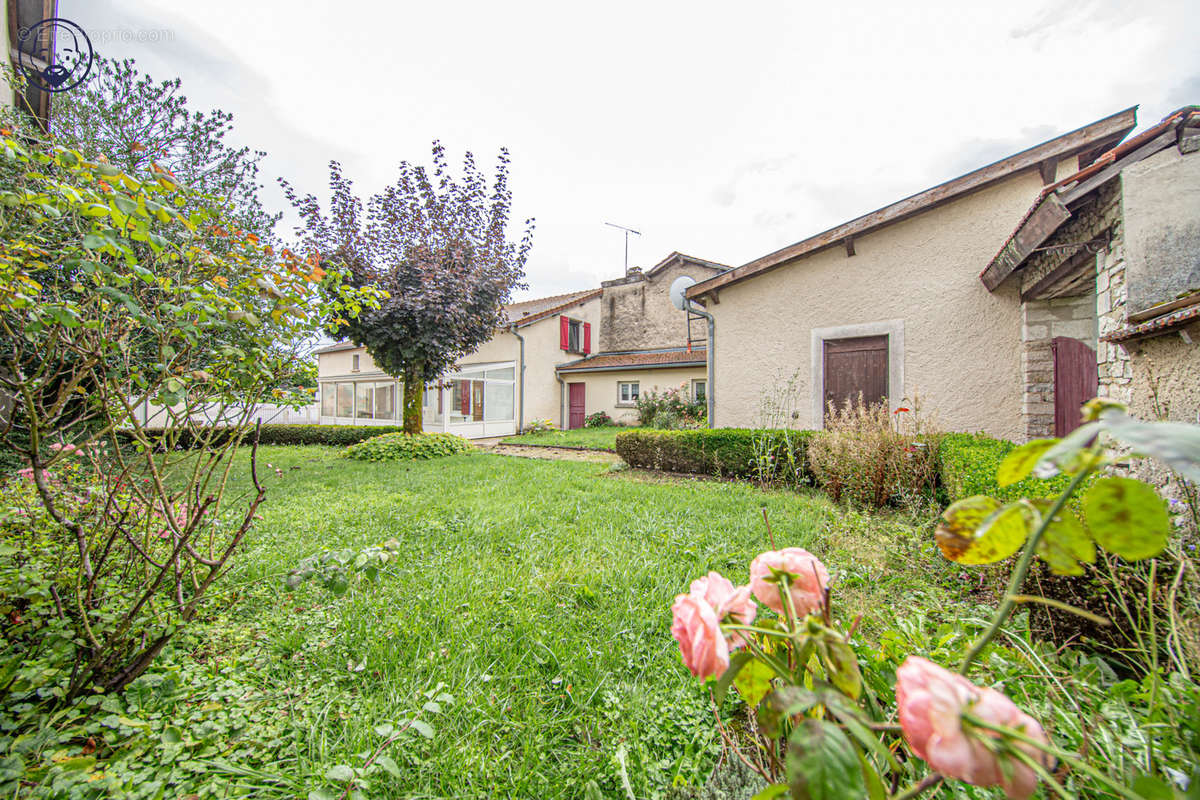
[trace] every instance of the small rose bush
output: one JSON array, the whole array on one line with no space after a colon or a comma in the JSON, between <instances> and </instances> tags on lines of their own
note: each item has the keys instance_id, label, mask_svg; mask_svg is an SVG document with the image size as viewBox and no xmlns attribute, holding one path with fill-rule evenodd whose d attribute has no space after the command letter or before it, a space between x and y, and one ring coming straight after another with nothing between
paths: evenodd
<instances>
[{"instance_id":1,"label":"small rose bush","mask_svg":"<svg viewBox=\"0 0 1200 800\"><path fill-rule=\"evenodd\" d=\"M1009 799L1026 800L1046 783L1048 796L1074 797L1079 781L1104 795L1137 800L1177 796L1166 786L1180 777L1167 768L1158 776L1110 772L1127 767L1058 746L1040 722L999 688L971 680L971 671L1019 604L1042 599L1020 593L1035 556L1056 574L1074 574L1104 551L1128 561L1154 558L1166 547L1171 529L1166 503L1147 485L1124 477L1096 477L1115 457L1107 446L1112 439L1162 461L1186 480L1200 480L1200 427L1175 423L1146 423L1128 416L1122 406L1096 399L1084 407L1085 425L1062 440L1038 440L1013 450L998 467L997 482L1001 487L1035 477L1071 476L1069 486L1056 498L1004 502L982 495L965 498L945 509L935 540L946 558L967 565L991 564L1017 555L1007 592L989 623L955 670L910 652L897 667L858 651L857 619L844 626L833 614L834 577L816 555L798 547L775 548L756 557L749 566L747 584L739 586L715 571L697 580L673 601L671 630L687 670L711 684L714 701L720 706L732 686L750 711L750 731L729 732L717 716L723 742L770 785L755 798L870 798L874 800L909 800L950 781L996 789ZM1081 520L1067 502L1083 486ZM1156 670L1147 680L1153 688L1162 679Z\"/></svg>"}]
</instances>

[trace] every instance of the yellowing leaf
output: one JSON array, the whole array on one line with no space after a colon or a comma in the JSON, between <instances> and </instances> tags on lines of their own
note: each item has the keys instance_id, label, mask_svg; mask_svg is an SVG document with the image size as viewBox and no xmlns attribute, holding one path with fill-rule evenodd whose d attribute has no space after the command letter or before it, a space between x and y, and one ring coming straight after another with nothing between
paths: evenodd
<instances>
[{"instance_id":1,"label":"yellowing leaf","mask_svg":"<svg viewBox=\"0 0 1200 800\"><path fill-rule=\"evenodd\" d=\"M750 708L755 708L771 689L770 679L775 675L772 669L757 659L753 659L742 668L734 679L733 683L739 694Z\"/></svg>"},{"instance_id":2,"label":"yellowing leaf","mask_svg":"<svg viewBox=\"0 0 1200 800\"><path fill-rule=\"evenodd\" d=\"M1090 488L1082 501L1086 523L1096 542L1109 551L1127 560L1134 561L1156 556L1165 548L1170 528L1169 516L1165 502L1152 487L1133 478L1107 477L1099 480Z\"/></svg>"},{"instance_id":3,"label":"yellowing leaf","mask_svg":"<svg viewBox=\"0 0 1200 800\"><path fill-rule=\"evenodd\" d=\"M1003 487L1019 481L1029 475L1037 463L1046 452L1057 443L1058 439L1037 439L1020 446L1011 451L1004 459L998 468L996 475L998 484Z\"/></svg>"},{"instance_id":4,"label":"yellowing leaf","mask_svg":"<svg viewBox=\"0 0 1200 800\"><path fill-rule=\"evenodd\" d=\"M956 502L945 511L935 533L936 542L945 557L958 563L973 565L994 563L1010 556L1021 548L1029 533L1029 511L1023 504L1015 503L1002 507L1000 501L987 496L977 495Z\"/></svg>"},{"instance_id":5,"label":"yellowing leaf","mask_svg":"<svg viewBox=\"0 0 1200 800\"><path fill-rule=\"evenodd\" d=\"M1082 575L1085 571L1080 562L1093 563L1096 557L1095 546L1082 524L1070 510L1063 508L1051 521L1037 545L1036 553L1049 567L1053 573L1061 575ZM1048 499L1031 500L1043 515L1047 515L1054 501Z\"/></svg>"}]
</instances>

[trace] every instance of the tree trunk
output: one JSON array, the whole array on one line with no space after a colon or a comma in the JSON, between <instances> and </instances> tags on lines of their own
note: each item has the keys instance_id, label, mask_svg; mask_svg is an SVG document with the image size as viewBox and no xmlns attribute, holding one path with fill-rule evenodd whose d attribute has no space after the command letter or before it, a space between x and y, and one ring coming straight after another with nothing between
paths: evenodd
<instances>
[{"instance_id":1,"label":"tree trunk","mask_svg":"<svg viewBox=\"0 0 1200 800\"><path fill-rule=\"evenodd\" d=\"M412 435L418 435L423 432L421 396L423 387L419 365L407 367L403 376L403 432Z\"/></svg>"}]
</instances>

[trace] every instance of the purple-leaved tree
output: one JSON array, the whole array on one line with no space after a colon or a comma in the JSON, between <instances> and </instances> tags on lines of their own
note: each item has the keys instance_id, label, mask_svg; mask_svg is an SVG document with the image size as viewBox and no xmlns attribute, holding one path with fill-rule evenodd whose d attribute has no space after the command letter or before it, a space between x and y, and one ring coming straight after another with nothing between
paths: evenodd
<instances>
[{"instance_id":1,"label":"purple-leaved tree","mask_svg":"<svg viewBox=\"0 0 1200 800\"><path fill-rule=\"evenodd\" d=\"M372 286L388 292L379 309L333 325L328 332L363 346L382 369L403 380L403 424L405 433L421 434L421 389L487 340L505 323L503 307L514 289L523 288L524 266L532 243L533 221L528 219L519 242L507 238L512 196L508 184L509 154L502 148L491 184L467 152L460 179L451 174L442 144L433 142L433 169L402 161L398 180L363 203L336 161L330 164L331 198L327 214L314 196L299 197L285 181L284 190L303 221L296 231L302 248L345 271L347 283L355 287Z\"/></svg>"}]
</instances>

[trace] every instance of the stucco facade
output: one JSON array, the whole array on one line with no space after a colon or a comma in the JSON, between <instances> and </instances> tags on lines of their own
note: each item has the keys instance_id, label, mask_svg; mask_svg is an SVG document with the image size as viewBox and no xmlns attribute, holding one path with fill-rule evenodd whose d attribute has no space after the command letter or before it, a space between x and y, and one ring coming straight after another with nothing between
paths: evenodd
<instances>
[{"instance_id":1,"label":"stucco facade","mask_svg":"<svg viewBox=\"0 0 1200 800\"><path fill-rule=\"evenodd\" d=\"M823 419L813 411L822 389L815 385L812 341L815 329L829 329L819 336L835 335L843 327L849 336L861 335L851 326L899 323L903 348L891 360L902 376L900 386L889 386L888 396L894 407L916 394L947 430L983 431L1002 438L1021 438L1021 313L1015 286L991 294L979 283L978 270L996 251L1043 185L1036 169L1017 174L979 191L854 239L854 256L841 247L824 249L720 290L719 302L706 305L715 318L715 427L762 425L760 408L783 382L791 381L802 399L794 404L793 428L820 428Z\"/></svg>"},{"instance_id":2,"label":"stucco facade","mask_svg":"<svg viewBox=\"0 0 1200 800\"><path fill-rule=\"evenodd\" d=\"M694 382L706 380L706 368L702 366L646 369L633 369L601 372L563 373L562 378L566 384L581 383L585 384L586 414L604 411L616 422L623 425L637 424L637 412L635 403L620 403L618 392L620 382L638 382L639 393L662 392L677 388L690 400L693 396Z\"/></svg>"},{"instance_id":3,"label":"stucco facade","mask_svg":"<svg viewBox=\"0 0 1200 800\"><path fill-rule=\"evenodd\" d=\"M514 431L536 419L549 419L558 426L562 417L561 391L555 370L557 365L579 359L579 354L561 350L559 319L563 316L595 327L599 322L599 293L593 293L586 299L553 308L553 313L532 320L516 319L518 334L525 339L524 363L525 367L524 382L519 373L521 362L521 341L511 328L500 329L493 338L457 363L457 373L467 373L482 369L502 369L510 365L514 371L513 401L514 415L511 427ZM379 369L363 347L318 352L318 380L320 384L377 380L383 383L393 379ZM357 424L394 424L399 415L398 411L391 419L362 419L322 413L322 422L329 423L353 421ZM441 429L436 394L439 388L431 390L426 409L426 429ZM469 432L478 435L491 435L508 428L489 424ZM443 412L450 404L444 396L441 401ZM396 382L397 398L403 384ZM524 401L522 405L522 385L524 389Z\"/></svg>"}]
</instances>

